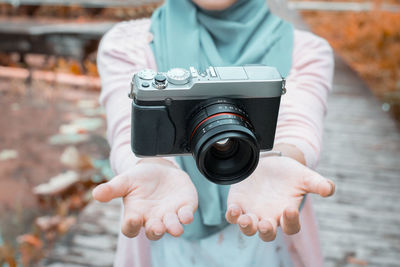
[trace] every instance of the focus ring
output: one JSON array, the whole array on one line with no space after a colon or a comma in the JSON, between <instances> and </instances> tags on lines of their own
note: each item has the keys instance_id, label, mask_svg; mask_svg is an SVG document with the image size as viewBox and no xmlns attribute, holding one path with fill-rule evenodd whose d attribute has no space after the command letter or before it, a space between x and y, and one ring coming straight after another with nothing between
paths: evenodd
<instances>
[{"instance_id":1,"label":"focus ring","mask_svg":"<svg viewBox=\"0 0 400 267\"><path fill-rule=\"evenodd\" d=\"M212 123L216 122L214 121L226 120L235 118L239 118L243 120L245 120L243 117L237 114L231 113L218 113L216 114L206 118L199 123L193 130L191 134L190 141L191 141L194 135L197 134L196 131L199 129L204 129Z\"/></svg>"},{"instance_id":2,"label":"focus ring","mask_svg":"<svg viewBox=\"0 0 400 267\"><path fill-rule=\"evenodd\" d=\"M195 133L198 128L210 118L215 116L219 116L219 114L228 114L234 116L240 117L242 120L246 121L251 130L254 130L250 122L249 122L247 113L243 109L239 108L237 104L225 99L215 99L212 101L206 101L209 103L204 103L193 112L193 116L189 120L191 124L188 126L189 132L189 140L191 140Z\"/></svg>"}]
</instances>

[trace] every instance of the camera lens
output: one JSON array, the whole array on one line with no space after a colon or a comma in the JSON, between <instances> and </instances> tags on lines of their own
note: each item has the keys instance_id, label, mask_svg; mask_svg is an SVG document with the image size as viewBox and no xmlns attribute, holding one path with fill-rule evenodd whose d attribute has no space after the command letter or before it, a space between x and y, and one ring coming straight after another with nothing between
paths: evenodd
<instances>
[{"instance_id":1,"label":"camera lens","mask_svg":"<svg viewBox=\"0 0 400 267\"><path fill-rule=\"evenodd\" d=\"M214 149L223 153L227 151L232 149L233 148L235 143L231 140L234 140L230 138L226 138L221 140L220 140L213 144L213 149Z\"/></svg>"},{"instance_id":2,"label":"camera lens","mask_svg":"<svg viewBox=\"0 0 400 267\"><path fill-rule=\"evenodd\" d=\"M220 184L231 184L239 182L248 177L254 170L258 164L259 156L259 148L257 140L253 132L253 128L245 111L232 101L224 99L207 100L200 108L196 109L190 123L190 131L191 150L196 161L198 169L206 178L215 183Z\"/></svg>"}]
</instances>

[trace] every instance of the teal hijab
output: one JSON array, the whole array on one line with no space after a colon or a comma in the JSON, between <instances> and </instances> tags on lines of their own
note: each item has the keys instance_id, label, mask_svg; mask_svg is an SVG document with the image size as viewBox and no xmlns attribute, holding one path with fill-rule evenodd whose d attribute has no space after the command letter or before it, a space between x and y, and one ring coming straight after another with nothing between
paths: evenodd
<instances>
[{"instance_id":1,"label":"teal hijab","mask_svg":"<svg viewBox=\"0 0 400 267\"><path fill-rule=\"evenodd\" d=\"M276 67L284 77L288 75L291 66L293 43L293 26L272 14L268 8L265 0L239 0L229 8L221 11L207 11L198 7L190 0L167 0L162 6L155 11L151 19L151 31L154 36L151 46L153 50L159 72L175 67L187 68L193 66L202 71L209 66L235 66L249 64L264 64ZM210 235L224 228L227 224L225 219L226 203L229 187L215 184L208 181L198 170L193 157L189 156L177 157L178 163L190 176L197 189L199 197L199 207L192 224L185 226L184 237L190 239L199 239Z\"/></svg>"}]
</instances>

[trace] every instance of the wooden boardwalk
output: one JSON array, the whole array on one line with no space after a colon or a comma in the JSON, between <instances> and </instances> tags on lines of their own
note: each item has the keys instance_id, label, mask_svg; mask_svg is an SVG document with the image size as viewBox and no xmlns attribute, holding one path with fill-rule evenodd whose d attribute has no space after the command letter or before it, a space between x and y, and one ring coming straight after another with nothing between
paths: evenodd
<instances>
[{"instance_id":1,"label":"wooden boardwalk","mask_svg":"<svg viewBox=\"0 0 400 267\"><path fill-rule=\"evenodd\" d=\"M79 217L76 225L71 230L55 247L42 263L42 266L55 267L112 267L114 256L116 249L118 234L120 230L119 224L121 203L121 199L117 199L105 204L97 202L93 202L86 207Z\"/></svg>"},{"instance_id":2,"label":"wooden boardwalk","mask_svg":"<svg viewBox=\"0 0 400 267\"><path fill-rule=\"evenodd\" d=\"M351 69L344 64L342 60L337 58L333 92L329 100L329 111L325 124L324 148L318 169L320 173L334 180L337 185L337 191L333 197L326 199L314 197L314 202L320 228L320 234L326 267L355 267L360 266L383 267L400 267L400 131L389 115L381 110L381 105L371 94L368 89ZM55 248L43 265L52 267L65 266L111 266L115 249L119 227L119 200L106 204L92 203L83 212L76 227Z\"/></svg>"},{"instance_id":3,"label":"wooden boardwalk","mask_svg":"<svg viewBox=\"0 0 400 267\"><path fill-rule=\"evenodd\" d=\"M332 197L327 199L314 198L314 204L320 228L320 235L327 266L331 267L350 266L384 266L391 267L400 266L400 199L400 131L392 118L381 110L381 106L351 69L347 67L341 60L336 60L336 71L333 92L328 103L329 111L325 124L324 148L318 170L327 177L333 178L337 186L336 194ZM359 264L349 264L353 262Z\"/></svg>"}]
</instances>

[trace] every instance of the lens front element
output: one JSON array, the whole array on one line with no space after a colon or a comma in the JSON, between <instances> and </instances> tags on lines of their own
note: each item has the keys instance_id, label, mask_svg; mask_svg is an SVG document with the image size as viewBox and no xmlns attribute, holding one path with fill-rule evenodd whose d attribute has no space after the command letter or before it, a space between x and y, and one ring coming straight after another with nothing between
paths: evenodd
<instances>
[{"instance_id":1,"label":"lens front element","mask_svg":"<svg viewBox=\"0 0 400 267\"><path fill-rule=\"evenodd\" d=\"M225 138L225 139L220 140L213 144L213 148L215 152L213 153L218 153L220 152L224 155L227 151L231 150L235 147L237 147L236 143L233 139L229 138Z\"/></svg>"}]
</instances>

